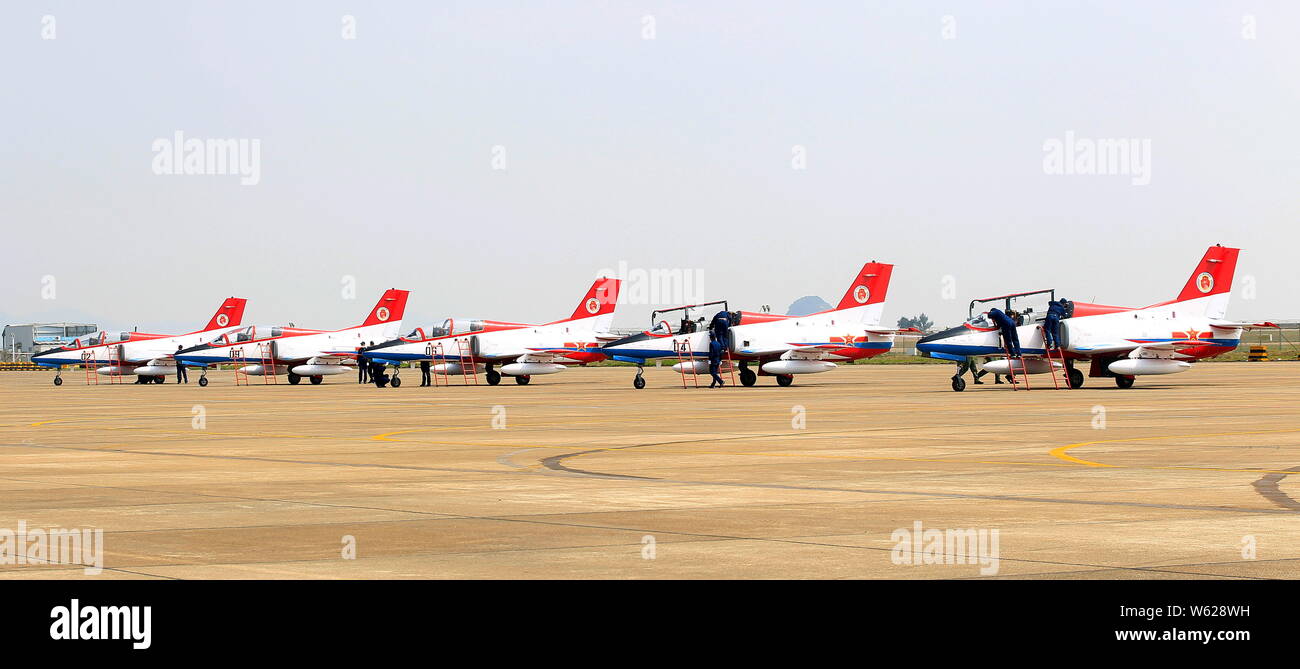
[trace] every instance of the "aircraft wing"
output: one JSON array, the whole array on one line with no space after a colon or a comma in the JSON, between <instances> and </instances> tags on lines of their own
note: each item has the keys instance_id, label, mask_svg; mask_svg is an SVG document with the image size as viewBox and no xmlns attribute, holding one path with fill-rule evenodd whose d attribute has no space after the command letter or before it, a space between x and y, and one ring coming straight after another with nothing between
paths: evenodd
<instances>
[{"instance_id":1,"label":"aircraft wing","mask_svg":"<svg viewBox=\"0 0 1300 669\"><path fill-rule=\"evenodd\" d=\"M822 344L795 346L782 356L783 359L800 360L819 360L830 356L836 350L844 349L847 345L840 343L833 343L829 344Z\"/></svg>"},{"instance_id":2,"label":"aircraft wing","mask_svg":"<svg viewBox=\"0 0 1300 669\"><path fill-rule=\"evenodd\" d=\"M1215 321L1210 323L1211 328L1230 330L1238 329L1247 330L1267 328L1280 328L1277 324L1271 322L1255 323L1216 321Z\"/></svg>"},{"instance_id":3,"label":"aircraft wing","mask_svg":"<svg viewBox=\"0 0 1300 669\"><path fill-rule=\"evenodd\" d=\"M124 358L124 362L143 365L158 366L176 366L176 361L169 355L159 357L153 356L128 356Z\"/></svg>"},{"instance_id":4,"label":"aircraft wing","mask_svg":"<svg viewBox=\"0 0 1300 669\"><path fill-rule=\"evenodd\" d=\"M922 333L919 329L913 327L903 328L891 328L869 327L864 329L868 334L891 335L914 333Z\"/></svg>"},{"instance_id":5,"label":"aircraft wing","mask_svg":"<svg viewBox=\"0 0 1300 669\"><path fill-rule=\"evenodd\" d=\"M1159 342L1138 342L1127 340L1121 340L1112 342L1104 342L1087 346L1071 347L1072 351L1083 353L1107 353L1132 351L1134 355L1140 355L1141 351L1162 352L1174 352L1186 348L1205 346L1207 342L1195 340L1179 340Z\"/></svg>"},{"instance_id":6,"label":"aircraft wing","mask_svg":"<svg viewBox=\"0 0 1300 669\"><path fill-rule=\"evenodd\" d=\"M278 362L291 363L301 363L317 365L341 365L355 362L357 355L355 351L346 352L344 351L336 351L332 352L328 352L308 358L277 358Z\"/></svg>"},{"instance_id":7,"label":"aircraft wing","mask_svg":"<svg viewBox=\"0 0 1300 669\"><path fill-rule=\"evenodd\" d=\"M572 349L532 349L521 355L517 356L516 361L521 362L556 363L574 363L587 362L580 357L581 351L576 351Z\"/></svg>"}]
</instances>

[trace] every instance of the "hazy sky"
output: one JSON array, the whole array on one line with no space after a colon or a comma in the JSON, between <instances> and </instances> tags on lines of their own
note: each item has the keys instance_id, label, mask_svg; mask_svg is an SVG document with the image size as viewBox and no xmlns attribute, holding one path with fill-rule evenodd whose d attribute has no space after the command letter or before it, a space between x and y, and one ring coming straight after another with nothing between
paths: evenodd
<instances>
[{"instance_id":1,"label":"hazy sky","mask_svg":"<svg viewBox=\"0 0 1300 669\"><path fill-rule=\"evenodd\" d=\"M567 317L601 267L698 271L704 297L751 309L814 294L835 302L864 260L896 263L885 320L926 311L941 324L959 320L971 298L1050 286L1077 300L1140 305L1173 298L1209 243L1243 247L1230 318L1300 317L1295 255L1300 239L1300 2L625 2L8 2L0 12L4 145L0 169L0 216L5 237L0 320L72 320L161 331L194 329L230 294L250 298L246 321L332 328L358 323L384 287L411 289L408 323L421 326L448 314L525 321ZM156 175L154 141L179 131L191 138L259 140L260 181L242 186L238 175ZM1044 144L1069 132L1084 139L1136 139L1150 147L1149 185L1134 185L1132 175L1046 174ZM654 305L624 304L617 325L641 326ZM356 300L342 296L347 276L356 278ZM355 39L344 39L345 15L354 16ZM1252 279L1255 300L1239 290L1245 276Z\"/></svg>"}]
</instances>

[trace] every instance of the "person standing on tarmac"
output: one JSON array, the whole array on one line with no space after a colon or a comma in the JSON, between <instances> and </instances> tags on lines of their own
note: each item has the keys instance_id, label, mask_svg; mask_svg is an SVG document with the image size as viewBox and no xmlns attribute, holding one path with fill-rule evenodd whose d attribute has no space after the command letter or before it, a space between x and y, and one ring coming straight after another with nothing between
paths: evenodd
<instances>
[{"instance_id":1,"label":"person standing on tarmac","mask_svg":"<svg viewBox=\"0 0 1300 669\"><path fill-rule=\"evenodd\" d=\"M177 383L188 383L187 371L183 362L179 360L176 360L177 372ZM177 353L181 352L183 349L182 345L177 347Z\"/></svg>"},{"instance_id":2,"label":"person standing on tarmac","mask_svg":"<svg viewBox=\"0 0 1300 669\"><path fill-rule=\"evenodd\" d=\"M1021 353L1020 344L1016 327L1016 322L1004 312L996 308L989 310L989 317L1000 329L1004 346L1009 352L1011 358L1021 358Z\"/></svg>"},{"instance_id":3,"label":"person standing on tarmac","mask_svg":"<svg viewBox=\"0 0 1300 669\"><path fill-rule=\"evenodd\" d=\"M971 374L973 383L981 385L984 383L979 379L988 374L987 370L980 369L979 365L974 356L966 356L964 360L958 363L957 372L953 378L956 379L962 377L968 370ZM997 383L1001 383L1000 379L995 375L995 379Z\"/></svg>"},{"instance_id":4,"label":"person standing on tarmac","mask_svg":"<svg viewBox=\"0 0 1300 669\"><path fill-rule=\"evenodd\" d=\"M430 361L425 360L420 362L420 367L422 378L421 387L426 387L431 385Z\"/></svg>"},{"instance_id":5,"label":"person standing on tarmac","mask_svg":"<svg viewBox=\"0 0 1300 669\"><path fill-rule=\"evenodd\" d=\"M361 353L361 349L359 347L357 356L358 376L358 384L365 384L369 379L369 366L368 361L365 355Z\"/></svg>"},{"instance_id":6,"label":"person standing on tarmac","mask_svg":"<svg viewBox=\"0 0 1300 669\"><path fill-rule=\"evenodd\" d=\"M712 379L709 388L723 387L725 384L719 374L722 357L723 347L722 343L716 335L714 331L710 331L709 336L709 344L708 367Z\"/></svg>"}]
</instances>

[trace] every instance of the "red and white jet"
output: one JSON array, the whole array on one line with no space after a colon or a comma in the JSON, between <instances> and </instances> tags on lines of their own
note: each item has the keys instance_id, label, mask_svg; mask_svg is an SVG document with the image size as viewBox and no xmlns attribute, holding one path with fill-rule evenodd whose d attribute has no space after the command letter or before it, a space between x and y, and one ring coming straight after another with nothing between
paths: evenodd
<instances>
[{"instance_id":1,"label":"red and white jet","mask_svg":"<svg viewBox=\"0 0 1300 669\"><path fill-rule=\"evenodd\" d=\"M62 384L61 372L62 366L83 364L94 366L99 374L112 376L135 375L142 383L163 383L167 375L175 373L177 363L173 356L179 350L209 339L216 333L225 333L240 326L247 299L230 297L226 299L205 326L199 330L181 335L173 335L133 332L99 333L85 340L77 339L72 345L46 351L32 356L33 363L59 368L53 381L56 386Z\"/></svg>"},{"instance_id":2,"label":"red and white jet","mask_svg":"<svg viewBox=\"0 0 1300 669\"><path fill-rule=\"evenodd\" d=\"M418 328L406 336L365 348L359 352L371 360L388 364L427 361L437 363L431 371L446 374L464 374L466 364L483 365L489 385L499 385L502 375L513 376L518 385L527 385L533 375L553 374L563 371L567 365L588 363L605 359L599 344L613 338L609 333L616 307L620 285L620 280L602 278L595 280L570 317L544 324L532 324L464 318L449 318L427 332ZM400 380L394 375L391 385L400 386Z\"/></svg>"},{"instance_id":3,"label":"red and white jet","mask_svg":"<svg viewBox=\"0 0 1300 669\"><path fill-rule=\"evenodd\" d=\"M730 327L730 358L739 364L740 383L745 386L755 385L758 374L748 368L750 363L758 364L762 374L776 376L779 386L791 386L794 375L825 372L835 368L837 362L868 358L888 352L899 329L879 326L894 265L872 261L867 263L857 272L837 307L803 317L744 311L728 312ZM601 349L614 360L637 363L638 370L632 385L639 390L644 387L643 364L650 359L689 358L673 366L674 370L684 374L696 374L707 371L710 336L706 323L692 321L690 314L712 304L720 304L726 312L725 301L702 305L691 305L652 312L652 329L608 343ZM680 327L675 328L662 314L679 312Z\"/></svg>"},{"instance_id":4,"label":"red and white jet","mask_svg":"<svg viewBox=\"0 0 1300 669\"><path fill-rule=\"evenodd\" d=\"M324 376L348 373L354 369L343 364L354 359L357 348L395 336L400 330L409 291L391 289L386 291L361 324L333 331L271 326L251 326L223 334L208 341L177 352L174 356L185 363L204 366L228 362L249 363L239 368L242 373L258 376L287 374L289 383L296 386L304 376L313 384L321 383ZM205 377L199 380L200 385L208 385Z\"/></svg>"},{"instance_id":5,"label":"red and white jet","mask_svg":"<svg viewBox=\"0 0 1300 669\"><path fill-rule=\"evenodd\" d=\"M1118 388L1131 388L1136 376L1172 374L1188 370L1196 360L1214 357L1235 350L1245 329L1278 327L1272 323L1245 323L1225 320L1239 249L1217 245L1209 248L1175 299L1140 308L1074 302L1071 316L1060 321L1061 353L1068 371L1069 388L1083 386L1084 374L1073 366L1076 361L1089 361L1091 377L1113 377ZM1042 324L1046 312L1023 306L1037 299L1045 303L1054 291L1038 291L972 301L971 318L960 326L924 337L918 343L918 349L927 356L961 361L969 356L996 356L1004 353L1000 331L976 305L990 304L1009 311L1014 305L1021 313L1024 323L1017 328L1023 358L1012 361L998 360L984 364L984 369L997 373L1034 374L1059 372L1061 363L1050 360L1044 347ZM952 389L961 391L966 384L955 376Z\"/></svg>"}]
</instances>

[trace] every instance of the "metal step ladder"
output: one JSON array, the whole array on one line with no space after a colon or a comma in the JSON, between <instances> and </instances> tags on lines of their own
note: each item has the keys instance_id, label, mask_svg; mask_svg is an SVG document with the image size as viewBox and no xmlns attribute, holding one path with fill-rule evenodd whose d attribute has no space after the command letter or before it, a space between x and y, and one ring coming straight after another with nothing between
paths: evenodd
<instances>
[{"instance_id":1,"label":"metal step ladder","mask_svg":"<svg viewBox=\"0 0 1300 669\"><path fill-rule=\"evenodd\" d=\"M251 382L248 374L243 368L249 363L243 353L243 347L236 347L231 349L231 359L234 365L234 378L237 386L244 385L250 385Z\"/></svg>"},{"instance_id":2,"label":"metal step ladder","mask_svg":"<svg viewBox=\"0 0 1300 669\"><path fill-rule=\"evenodd\" d=\"M428 347L427 352L431 358L433 382L435 387L450 385L450 378L446 370L447 361L445 355L445 349L443 343L439 342L434 346Z\"/></svg>"},{"instance_id":3,"label":"metal step ladder","mask_svg":"<svg viewBox=\"0 0 1300 669\"><path fill-rule=\"evenodd\" d=\"M1048 348L1046 342L1045 331L1045 327L1040 325L1038 328L1040 334L1043 338L1044 344L1045 355L1051 368L1050 372L1054 385L1056 389L1071 389L1069 369L1065 362L1063 350L1058 347ZM1061 364L1059 369L1054 365L1059 362ZM1063 374L1063 379L1058 374ZM1055 356L1052 354L1055 350Z\"/></svg>"},{"instance_id":4,"label":"metal step ladder","mask_svg":"<svg viewBox=\"0 0 1300 669\"><path fill-rule=\"evenodd\" d=\"M1023 358L1013 358L1008 347L1004 341L1003 346L1004 354L1008 361L1008 378L1014 391L1021 390L1021 385L1024 385L1023 390L1031 390L1028 376L1025 372L1025 367ZM1015 364L1018 360L1021 365L1020 370L1022 374L1016 374Z\"/></svg>"},{"instance_id":5,"label":"metal step ladder","mask_svg":"<svg viewBox=\"0 0 1300 669\"><path fill-rule=\"evenodd\" d=\"M82 365L86 375L86 385L98 385L99 380L95 365L94 356L92 350L81 353Z\"/></svg>"},{"instance_id":6,"label":"metal step ladder","mask_svg":"<svg viewBox=\"0 0 1300 669\"><path fill-rule=\"evenodd\" d=\"M258 343L258 350L263 372L262 376L265 385L271 384L278 385L278 377L275 373L275 367L274 342L268 341Z\"/></svg>"},{"instance_id":7,"label":"metal step ladder","mask_svg":"<svg viewBox=\"0 0 1300 669\"><path fill-rule=\"evenodd\" d=\"M110 384L120 384L123 382L122 373L122 352L121 345L107 346L107 359L110 370L109 377Z\"/></svg>"},{"instance_id":8,"label":"metal step ladder","mask_svg":"<svg viewBox=\"0 0 1300 669\"><path fill-rule=\"evenodd\" d=\"M475 362L472 353L472 345L469 339L456 339L458 358L460 362L462 375L464 380L464 385L475 385L479 384Z\"/></svg>"},{"instance_id":9,"label":"metal step ladder","mask_svg":"<svg viewBox=\"0 0 1300 669\"><path fill-rule=\"evenodd\" d=\"M682 384L684 389L688 388L687 383L687 374L689 374L694 383L694 387L699 388L699 379L695 364L694 353L690 343L689 337L680 340L673 338L673 348L682 370L681 375Z\"/></svg>"}]
</instances>

